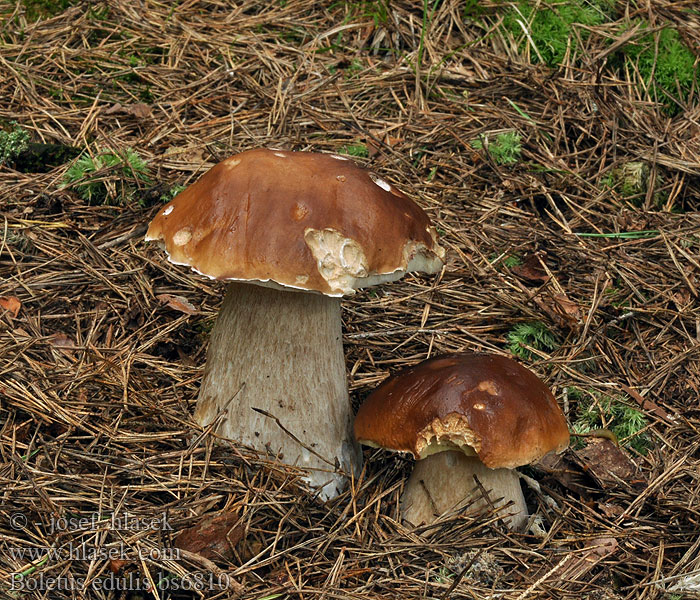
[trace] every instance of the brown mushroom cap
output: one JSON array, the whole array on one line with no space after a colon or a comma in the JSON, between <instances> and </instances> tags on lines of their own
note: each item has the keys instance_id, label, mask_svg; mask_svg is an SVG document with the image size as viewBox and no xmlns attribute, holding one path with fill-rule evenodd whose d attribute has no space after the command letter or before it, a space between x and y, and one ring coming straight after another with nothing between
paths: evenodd
<instances>
[{"instance_id":1,"label":"brown mushroom cap","mask_svg":"<svg viewBox=\"0 0 700 600\"><path fill-rule=\"evenodd\" d=\"M196 271L215 279L272 282L290 288L315 291L334 296L352 294L358 288L398 279L408 271L438 272L445 252L437 243L437 236L425 212L395 187L343 157L325 154L254 149L235 155L216 165L164 207L151 222L145 240L162 241L172 263L188 265Z\"/></svg>"},{"instance_id":2,"label":"brown mushroom cap","mask_svg":"<svg viewBox=\"0 0 700 600\"><path fill-rule=\"evenodd\" d=\"M389 377L367 398L355 418L355 435L359 442L392 450L412 453L417 458L423 458L436 452L461 448L468 453L476 453L481 461L489 468L511 468L533 462L551 450L560 451L569 444L569 434L565 418L549 388L526 368L506 357L482 354L455 354L432 358Z\"/></svg>"}]
</instances>

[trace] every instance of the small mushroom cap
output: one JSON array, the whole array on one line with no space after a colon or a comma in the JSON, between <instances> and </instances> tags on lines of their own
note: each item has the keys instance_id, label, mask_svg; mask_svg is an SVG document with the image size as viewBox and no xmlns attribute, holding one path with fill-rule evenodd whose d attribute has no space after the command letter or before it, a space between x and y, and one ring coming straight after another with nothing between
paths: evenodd
<instances>
[{"instance_id":1,"label":"small mushroom cap","mask_svg":"<svg viewBox=\"0 0 700 600\"><path fill-rule=\"evenodd\" d=\"M435 230L424 211L395 187L343 157L326 154L255 149L235 155L216 165L159 211L147 230L146 241L162 241L171 263L187 265L201 274L220 280L242 280L318 292L332 296L351 294L358 288L398 279L409 271L437 272L442 268L444 251L438 244Z\"/></svg>"},{"instance_id":2,"label":"small mushroom cap","mask_svg":"<svg viewBox=\"0 0 700 600\"><path fill-rule=\"evenodd\" d=\"M476 454L488 468L512 468L532 462L553 450L562 451L569 443L569 434L565 418L550 390L535 374L511 359L495 355L464 353L432 358L391 376L369 395L358 412L354 423L355 435L360 443L413 454L418 459L440 451L461 449L468 454Z\"/></svg>"}]
</instances>

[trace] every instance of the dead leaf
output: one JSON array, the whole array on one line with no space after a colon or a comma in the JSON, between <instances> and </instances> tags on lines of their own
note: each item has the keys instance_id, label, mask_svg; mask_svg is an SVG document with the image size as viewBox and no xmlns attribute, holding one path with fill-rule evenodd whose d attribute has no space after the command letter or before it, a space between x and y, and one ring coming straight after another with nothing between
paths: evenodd
<instances>
[{"instance_id":1,"label":"dead leaf","mask_svg":"<svg viewBox=\"0 0 700 600\"><path fill-rule=\"evenodd\" d=\"M646 487L646 481L643 475L624 450L620 448L612 441L606 438L592 437L587 439L587 443L585 447L579 450L575 450L573 453L580 465L596 482L603 490L627 485L635 487Z\"/></svg>"},{"instance_id":2,"label":"dead leaf","mask_svg":"<svg viewBox=\"0 0 700 600\"><path fill-rule=\"evenodd\" d=\"M111 107L104 109L104 114L111 115L109 114L114 114L123 111L123 107L121 103L116 103L111 106Z\"/></svg>"},{"instance_id":3,"label":"dead leaf","mask_svg":"<svg viewBox=\"0 0 700 600\"><path fill-rule=\"evenodd\" d=\"M30 432L30 421L27 421L19 425L14 426L13 436L18 442L23 443L27 440ZM10 394L4 390L4 388L0 388L0 393L5 394Z\"/></svg>"},{"instance_id":4,"label":"dead leaf","mask_svg":"<svg viewBox=\"0 0 700 600\"><path fill-rule=\"evenodd\" d=\"M125 106L119 103L114 104L103 112L108 115L119 113L128 114L140 119L148 117L153 113L151 107L143 103L137 103Z\"/></svg>"},{"instance_id":5,"label":"dead leaf","mask_svg":"<svg viewBox=\"0 0 700 600\"><path fill-rule=\"evenodd\" d=\"M685 308L690 306L692 300L690 291L686 287L671 295L677 309L681 311Z\"/></svg>"},{"instance_id":6,"label":"dead leaf","mask_svg":"<svg viewBox=\"0 0 700 600\"><path fill-rule=\"evenodd\" d=\"M165 150L164 155L179 161L182 161L192 163L203 163L206 159L206 149L203 147L195 147L185 146L181 147L175 146L170 146Z\"/></svg>"},{"instance_id":7,"label":"dead leaf","mask_svg":"<svg viewBox=\"0 0 700 600\"><path fill-rule=\"evenodd\" d=\"M124 325L130 329L136 329L142 326L145 321L144 311L135 300L127 309L125 313L122 313L121 318Z\"/></svg>"},{"instance_id":8,"label":"dead leaf","mask_svg":"<svg viewBox=\"0 0 700 600\"><path fill-rule=\"evenodd\" d=\"M10 313L13 318L17 318L19 312L21 308L21 303L17 297L11 296L6 298L0 298L0 308L6 310Z\"/></svg>"},{"instance_id":9,"label":"dead leaf","mask_svg":"<svg viewBox=\"0 0 700 600\"><path fill-rule=\"evenodd\" d=\"M126 110L128 113L138 118L145 118L151 116L152 111L151 107L144 103L137 103L127 107Z\"/></svg>"},{"instance_id":10,"label":"dead leaf","mask_svg":"<svg viewBox=\"0 0 700 600\"><path fill-rule=\"evenodd\" d=\"M119 573L128 562L127 560L119 559L110 559L109 564L109 568L111 572L115 574L119 574Z\"/></svg>"},{"instance_id":11,"label":"dead leaf","mask_svg":"<svg viewBox=\"0 0 700 600\"><path fill-rule=\"evenodd\" d=\"M469 145L466 149L469 154L468 158L471 163L477 164L483 161L483 156L476 150Z\"/></svg>"},{"instance_id":12,"label":"dead leaf","mask_svg":"<svg viewBox=\"0 0 700 600\"><path fill-rule=\"evenodd\" d=\"M179 345L175 347L182 365L186 366L195 367L196 363Z\"/></svg>"},{"instance_id":13,"label":"dead leaf","mask_svg":"<svg viewBox=\"0 0 700 600\"><path fill-rule=\"evenodd\" d=\"M65 350L69 350L77 348L75 341L71 337L64 333L59 332L51 335L48 339L50 344L54 347Z\"/></svg>"},{"instance_id":14,"label":"dead leaf","mask_svg":"<svg viewBox=\"0 0 700 600\"><path fill-rule=\"evenodd\" d=\"M370 129L369 131L373 136L367 138L367 147L370 158L373 157L381 151L382 145L392 147L403 141L403 138L395 137L390 135L383 130L379 129ZM380 140L380 143L375 140Z\"/></svg>"},{"instance_id":15,"label":"dead leaf","mask_svg":"<svg viewBox=\"0 0 700 600\"><path fill-rule=\"evenodd\" d=\"M570 582L575 581L587 573L592 569L602 560L616 551L618 544L615 538L609 537L601 537L587 541L584 545L584 550L579 554L574 555L563 570L557 573L557 578L559 581Z\"/></svg>"},{"instance_id":16,"label":"dead leaf","mask_svg":"<svg viewBox=\"0 0 700 600\"><path fill-rule=\"evenodd\" d=\"M533 298L534 302L544 311L562 328L576 328L581 324L582 318L581 311L577 303L569 299L565 293L556 293L544 298Z\"/></svg>"},{"instance_id":17,"label":"dead leaf","mask_svg":"<svg viewBox=\"0 0 700 600\"><path fill-rule=\"evenodd\" d=\"M611 555L618 549L617 539L610 537L599 537L585 541L583 549L577 550L571 549L553 568L547 566L545 575L538 579L538 584L545 584L559 588L564 589L570 584L580 579L598 565L602 560ZM537 572L534 579L537 579Z\"/></svg>"},{"instance_id":18,"label":"dead leaf","mask_svg":"<svg viewBox=\"0 0 700 600\"><path fill-rule=\"evenodd\" d=\"M442 70L439 75L440 79L450 83L467 83L476 81L478 78L475 71L460 64L451 66L449 69Z\"/></svg>"},{"instance_id":19,"label":"dead leaf","mask_svg":"<svg viewBox=\"0 0 700 600\"><path fill-rule=\"evenodd\" d=\"M198 311L196 307L190 303L187 299L181 296L166 294L161 294L155 297L163 303L167 304L171 308L177 311L190 315L197 314Z\"/></svg>"},{"instance_id":20,"label":"dead leaf","mask_svg":"<svg viewBox=\"0 0 700 600\"><path fill-rule=\"evenodd\" d=\"M239 523L239 511L231 512L223 512L208 516L193 526L182 531L175 539L173 543L176 548L197 554L209 560L227 562L234 558L235 547L243 538L245 534L245 526Z\"/></svg>"},{"instance_id":21,"label":"dead leaf","mask_svg":"<svg viewBox=\"0 0 700 600\"><path fill-rule=\"evenodd\" d=\"M557 481L562 485L572 491L578 494L585 494L590 490L585 477L581 472L580 468L569 457L570 451L562 454L557 454L552 451L531 465L532 467Z\"/></svg>"},{"instance_id":22,"label":"dead leaf","mask_svg":"<svg viewBox=\"0 0 700 600\"><path fill-rule=\"evenodd\" d=\"M240 554L244 562L248 561L254 557L258 556L263 550L264 546L261 540L257 539L253 539L250 541L246 540L242 545Z\"/></svg>"},{"instance_id":23,"label":"dead leaf","mask_svg":"<svg viewBox=\"0 0 700 600\"><path fill-rule=\"evenodd\" d=\"M668 412L650 400L644 398L635 390L624 384L620 384L620 388L637 402L644 411L650 412L656 416L670 423L674 420Z\"/></svg>"},{"instance_id":24,"label":"dead leaf","mask_svg":"<svg viewBox=\"0 0 700 600\"><path fill-rule=\"evenodd\" d=\"M581 311L578 305L573 301L569 299L565 293L558 293L553 295L553 299L555 304L555 310L565 318L573 322L577 323L581 321Z\"/></svg>"},{"instance_id":25,"label":"dead leaf","mask_svg":"<svg viewBox=\"0 0 700 600\"><path fill-rule=\"evenodd\" d=\"M367 138L367 146L368 154L369 158L374 158L380 152L381 148L381 144L377 142L372 138Z\"/></svg>"},{"instance_id":26,"label":"dead leaf","mask_svg":"<svg viewBox=\"0 0 700 600\"><path fill-rule=\"evenodd\" d=\"M516 276L529 282L538 283L546 283L550 278L543 267L543 263L545 256L538 253L534 253L526 257L521 265L514 266L510 269Z\"/></svg>"},{"instance_id":27,"label":"dead leaf","mask_svg":"<svg viewBox=\"0 0 700 600\"><path fill-rule=\"evenodd\" d=\"M625 512L623 507L611 502L599 502L598 505L599 508L604 515L609 518L614 519L620 516Z\"/></svg>"},{"instance_id":28,"label":"dead leaf","mask_svg":"<svg viewBox=\"0 0 700 600\"><path fill-rule=\"evenodd\" d=\"M283 567L282 567L268 573L266 577L269 582L275 585L281 586L285 586L291 583L287 570Z\"/></svg>"}]
</instances>

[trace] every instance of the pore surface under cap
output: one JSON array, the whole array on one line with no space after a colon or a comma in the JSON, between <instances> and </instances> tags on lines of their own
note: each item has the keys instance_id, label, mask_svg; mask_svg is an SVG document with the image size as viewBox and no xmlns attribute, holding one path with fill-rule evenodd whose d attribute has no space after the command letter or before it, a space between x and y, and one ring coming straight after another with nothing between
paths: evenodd
<instances>
[{"instance_id":1,"label":"pore surface under cap","mask_svg":"<svg viewBox=\"0 0 700 600\"><path fill-rule=\"evenodd\" d=\"M511 468L532 462L552 450L561 450L569 444L569 434L564 415L546 385L534 374L514 361L503 356L480 354L455 354L433 358L395 374L383 382L364 402L357 414L354 427L358 441L398 451L409 452L420 459L431 452L430 444L446 440L455 447L461 444L471 446L484 464L491 468Z\"/></svg>"},{"instance_id":2,"label":"pore surface under cap","mask_svg":"<svg viewBox=\"0 0 700 600\"><path fill-rule=\"evenodd\" d=\"M172 263L188 265L203 275L224 280L272 281L283 286L337 296L353 293L355 289L400 278L407 271L437 272L441 268L444 251L437 243L436 233L424 211L395 187L344 158L325 154L257 149L234 155L215 166L163 208L151 222L145 240L162 241Z\"/></svg>"}]
</instances>

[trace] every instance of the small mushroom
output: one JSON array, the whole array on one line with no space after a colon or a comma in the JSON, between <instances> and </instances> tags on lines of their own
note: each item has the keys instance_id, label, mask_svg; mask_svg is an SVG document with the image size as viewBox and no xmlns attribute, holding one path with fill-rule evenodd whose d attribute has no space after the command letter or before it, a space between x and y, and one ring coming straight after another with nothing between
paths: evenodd
<instances>
[{"instance_id":1,"label":"small mushroom","mask_svg":"<svg viewBox=\"0 0 700 600\"><path fill-rule=\"evenodd\" d=\"M550 390L530 371L509 358L495 355L464 353L432 358L391 376L369 395L358 412L354 426L356 439L363 444L411 454L418 460L404 490L401 506L404 519L414 525L433 522L439 515L479 496L478 480L495 507L513 503L501 512L510 528L519 530L527 523L528 513L515 467L531 463L551 451L561 451L569 444L569 434L565 418ZM473 506L489 506L482 494Z\"/></svg>"},{"instance_id":2,"label":"small mushroom","mask_svg":"<svg viewBox=\"0 0 700 600\"><path fill-rule=\"evenodd\" d=\"M344 158L325 154L257 149L241 153L220 162L158 212L149 227L145 239L162 243L172 263L186 265L209 278L231 282L211 337L204 376L195 413L196 421L205 427L224 414L216 429L218 435L279 456L285 463L302 467L308 472L307 480L324 500L335 496L346 480L344 473L359 473L362 455L352 435L352 414L348 396L342 338L340 298L361 288L399 279L408 271L439 272L444 252L425 212L396 188Z\"/></svg>"}]
</instances>

